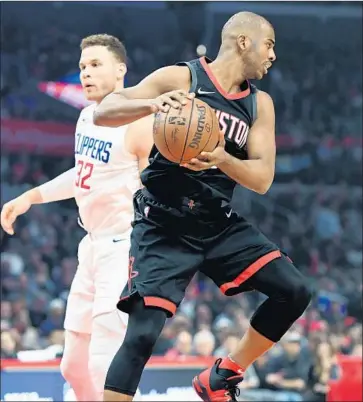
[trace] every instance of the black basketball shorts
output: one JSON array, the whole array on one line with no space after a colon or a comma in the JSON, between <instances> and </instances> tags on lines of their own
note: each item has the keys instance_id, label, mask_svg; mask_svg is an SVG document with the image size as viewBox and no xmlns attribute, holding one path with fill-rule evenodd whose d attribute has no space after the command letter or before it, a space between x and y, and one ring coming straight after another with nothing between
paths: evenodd
<instances>
[{"instance_id":1,"label":"black basketball shorts","mask_svg":"<svg viewBox=\"0 0 363 402\"><path fill-rule=\"evenodd\" d=\"M146 306L150 306L164 309L170 317L175 313L184 296L185 290L195 273L199 270L214 281L223 293L229 296L252 289L248 283L248 279L271 261L282 256L277 246L271 242L256 228L241 217L235 216L225 220L225 224L217 228L195 227L189 232L190 225L187 218L183 219L183 210L169 207L145 196L142 191L138 191L134 198L135 217L131 239L131 245L129 259L129 280L122 293L117 306L122 311L129 312L130 303L134 297L142 297Z\"/></svg>"}]
</instances>

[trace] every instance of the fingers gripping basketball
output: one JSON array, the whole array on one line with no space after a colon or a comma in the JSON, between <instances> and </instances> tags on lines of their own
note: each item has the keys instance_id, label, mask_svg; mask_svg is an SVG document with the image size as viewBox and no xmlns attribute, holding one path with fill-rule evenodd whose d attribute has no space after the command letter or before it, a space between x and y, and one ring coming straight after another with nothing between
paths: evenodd
<instances>
[{"instance_id":1,"label":"fingers gripping basketball","mask_svg":"<svg viewBox=\"0 0 363 402\"><path fill-rule=\"evenodd\" d=\"M198 99L193 99L184 106L178 109L171 108L167 113L159 112L155 115L155 118L153 130L154 142L160 153L169 160L176 163L182 163L194 158L204 151L210 152L217 146L219 138L219 127L217 118L215 112L205 103Z\"/></svg>"}]
</instances>

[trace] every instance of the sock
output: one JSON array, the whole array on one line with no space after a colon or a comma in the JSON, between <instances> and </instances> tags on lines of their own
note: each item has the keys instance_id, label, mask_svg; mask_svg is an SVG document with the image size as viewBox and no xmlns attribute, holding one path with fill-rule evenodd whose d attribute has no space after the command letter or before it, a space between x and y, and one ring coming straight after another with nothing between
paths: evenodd
<instances>
[{"instance_id":1,"label":"sock","mask_svg":"<svg viewBox=\"0 0 363 402\"><path fill-rule=\"evenodd\" d=\"M223 358L220 363L218 367L218 374L219 374L226 378L230 379L235 378L242 378L245 372L245 369L243 368L237 363L229 356L226 356L228 357Z\"/></svg>"}]
</instances>

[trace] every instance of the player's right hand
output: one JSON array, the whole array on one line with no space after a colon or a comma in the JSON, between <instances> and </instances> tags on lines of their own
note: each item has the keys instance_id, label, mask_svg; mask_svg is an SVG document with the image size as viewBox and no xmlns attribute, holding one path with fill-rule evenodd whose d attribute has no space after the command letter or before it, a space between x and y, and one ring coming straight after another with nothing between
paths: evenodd
<instances>
[{"instance_id":1,"label":"player's right hand","mask_svg":"<svg viewBox=\"0 0 363 402\"><path fill-rule=\"evenodd\" d=\"M171 107L177 109L187 104L187 102L195 97L195 93L189 93L183 90L176 90L169 92L159 96L151 101L153 113L156 113L160 111L165 112L165 113L169 111Z\"/></svg>"},{"instance_id":2,"label":"player's right hand","mask_svg":"<svg viewBox=\"0 0 363 402\"><path fill-rule=\"evenodd\" d=\"M10 235L14 235L14 230L13 226L18 216L27 212L32 205L30 199L26 195L22 195L4 204L2 209L0 218L2 227L4 231Z\"/></svg>"}]
</instances>

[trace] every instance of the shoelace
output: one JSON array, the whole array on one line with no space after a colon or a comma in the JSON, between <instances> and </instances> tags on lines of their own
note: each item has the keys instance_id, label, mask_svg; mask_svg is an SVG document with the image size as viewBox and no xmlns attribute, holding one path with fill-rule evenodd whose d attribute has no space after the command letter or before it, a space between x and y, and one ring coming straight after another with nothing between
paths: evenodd
<instances>
[{"instance_id":1,"label":"shoelace","mask_svg":"<svg viewBox=\"0 0 363 402\"><path fill-rule=\"evenodd\" d=\"M230 396L231 397L231 401L237 401L236 396L237 398L240 394L240 390L238 387L239 382L234 384L232 383L228 383L228 381L225 387L227 391L225 394L226 396Z\"/></svg>"}]
</instances>

